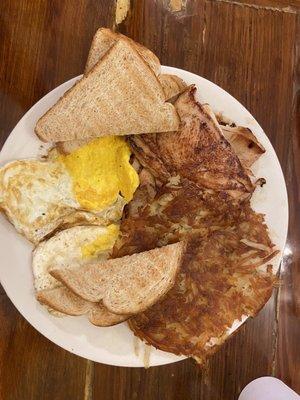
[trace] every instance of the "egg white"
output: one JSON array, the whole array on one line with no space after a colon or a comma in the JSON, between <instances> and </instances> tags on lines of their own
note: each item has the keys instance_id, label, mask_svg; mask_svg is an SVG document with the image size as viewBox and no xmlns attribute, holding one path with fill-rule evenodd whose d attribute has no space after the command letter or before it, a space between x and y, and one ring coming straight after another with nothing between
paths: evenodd
<instances>
[{"instance_id":1,"label":"egg white","mask_svg":"<svg viewBox=\"0 0 300 400\"><path fill-rule=\"evenodd\" d=\"M0 207L17 230L29 240L35 244L39 242L45 237L57 229L85 223L100 225L106 225L121 218L122 213L125 202L123 198L119 196L116 202L103 210L90 213L82 209L73 192L73 184L70 176L62 163L50 160L46 161L34 160L18 160L5 165L0 171Z\"/></svg>"},{"instance_id":2,"label":"egg white","mask_svg":"<svg viewBox=\"0 0 300 400\"><path fill-rule=\"evenodd\" d=\"M59 232L49 239L40 243L36 248L33 253L32 265L34 278L34 286L37 291L56 288L62 285L48 273L51 268L74 268L89 263L107 259L109 252L111 248L104 249L93 258L87 258L82 255L82 247L93 242L101 236L109 235L109 229L106 227L92 226L76 226Z\"/></svg>"}]
</instances>

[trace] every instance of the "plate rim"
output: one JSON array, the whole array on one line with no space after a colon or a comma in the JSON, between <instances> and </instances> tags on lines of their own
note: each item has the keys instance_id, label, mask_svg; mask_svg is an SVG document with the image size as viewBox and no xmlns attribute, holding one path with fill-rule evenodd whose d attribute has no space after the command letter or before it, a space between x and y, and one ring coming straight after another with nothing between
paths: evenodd
<instances>
[{"instance_id":1,"label":"plate rim","mask_svg":"<svg viewBox=\"0 0 300 400\"><path fill-rule=\"evenodd\" d=\"M92 357L84 355L85 351L80 349L74 348L67 343L65 338L57 338L48 328L38 324L33 318L30 318L28 314L24 315L22 307L19 307L13 297L10 296L5 283L4 284L1 275L0 277L0 281L9 299L27 322L35 329L49 340L60 347L82 358L88 359L100 363L104 363L108 365L123 367L142 367L142 365L134 365L122 362L121 363L111 362L104 360L99 361L98 357ZM287 210L285 233L285 242L286 244L289 221L289 207L286 184L285 178L278 158L274 148L265 132L257 121L249 111L235 98L225 90L213 82L201 76L186 70L169 66L162 66L162 73L172 73L179 76L183 73L186 73L197 80L200 79L205 81L210 85L215 86L217 90L230 97L236 102L237 102L243 111L251 115L255 122L261 129L265 137L265 139L273 150L278 169L281 175L282 181L285 186L281 189L284 191L285 203ZM83 76L81 74L62 83L46 94L41 98L27 110L11 131L1 148L0 155L3 155L13 139L13 132L18 129L24 120L35 110L49 98L54 95L61 92L61 86L63 86L75 82ZM150 363L150 366L166 365L172 363L181 361L187 358L183 356L176 359L166 360L162 363ZM280 250L281 251L278 270L280 268L285 244ZM248 317L238 325L242 325L247 321Z\"/></svg>"}]
</instances>

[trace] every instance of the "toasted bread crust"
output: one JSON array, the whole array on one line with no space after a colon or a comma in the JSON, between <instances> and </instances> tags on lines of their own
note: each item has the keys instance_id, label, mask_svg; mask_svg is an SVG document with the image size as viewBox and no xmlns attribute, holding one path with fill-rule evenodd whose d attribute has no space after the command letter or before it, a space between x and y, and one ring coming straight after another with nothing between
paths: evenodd
<instances>
[{"instance_id":1,"label":"toasted bread crust","mask_svg":"<svg viewBox=\"0 0 300 400\"><path fill-rule=\"evenodd\" d=\"M39 291L36 294L36 298L40 303L49 307L53 310L57 311L65 315L78 316L87 314L89 321L96 326L108 327L118 324L126 320L130 316L124 315L119 315L112 313L108 310L105 307L102 303L92 303L85 300L75 294L71 291L64 287L58 287L54 289Z\"/></svg>"},{"instance_id":2,"label":"toasted bread crust","mask_svg":"<svg viewBox=\"0 0 300 400\"><path fill-rule=\"evenodd\" d=\"M164 92L155 74L144 60L128 41L120 39L102 58L92 69L61 97L59 101L38 120L35 131L40 139L46 141L61 141L90 138L109 135L117 135L136 134L154 131L175 131L179 124L179 118L173 105L164 102ZM114 92L118 89L118 97Z\"/></svg>"},{"instance_id":3,"label":"toasted bread crust","mask_svg":"<svg viewBox=\"0 0 300 400\"><path fill-rule=\"evenodd\" d=\"M85 68L85 74L87 74L90 70L117 41L121 38L128 41L131 45L135 46L137 50L153 71L156 75L160 75L160 62L156 55L146 47L119 33L106 28L98 29L93 38Z\"/></svg>"},{"instance_id":4,"label":"toasted bread crust","mask_svg":"<svg viewBox=\"0 0 300 400\"><path fill-rule=\"evenodd\" d=\"M71 270L67 269L54 269L50 271L50 274L83 299L96 303L102 300L105 307L111 312L115 314L130 315L142 312L162 298L171 288L174 285L176 276L179 270L181 262L185 249L185 243L181 242L142 253L117 259L110 260L97 264L93 264L75 269ZM125 281L128 285L123 285Z\"/></svg>"}]
</instances>

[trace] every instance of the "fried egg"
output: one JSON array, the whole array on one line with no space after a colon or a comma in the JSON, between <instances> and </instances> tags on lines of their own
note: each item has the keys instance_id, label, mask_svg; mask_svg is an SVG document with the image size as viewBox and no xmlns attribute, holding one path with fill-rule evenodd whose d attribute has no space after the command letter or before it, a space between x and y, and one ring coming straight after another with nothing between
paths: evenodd
<instances>
[{"instance_id":1,"label":"fried egg","mask_svg":"<svg viewBox=\"0 0 300 400\"><path fill-rule=\"evenodd\" d=\"M138 174L130 163L130 148L124 139L119 137L102 137L94 140L84 145L67 155L59 154L44 161L36 160L21 160L12 162L0 169L0 207L18 231L31 241L36 244L55 230L74 225L87 223L97 225L106 225L121 218L124 205L131 200L134 192L139 184Z\"/></svg>"},{"instance_id":2,"label":"fried egg","mask_svg":"<svg viewBox=\"0 0 300 400\"><path fill-rule=\"evenodd\" d=\"M57 233L49 239L40 243L36 248L33 253L32 265L34 278L34 286L37 291L56 288L62 285L48 273L51 268L75 268L83 265L89 263L107 259L108 256L117 238L119 231L119 226L116 224L112 224L106 227L92 226L76 226Z\"/></svg>"}]
</instances>

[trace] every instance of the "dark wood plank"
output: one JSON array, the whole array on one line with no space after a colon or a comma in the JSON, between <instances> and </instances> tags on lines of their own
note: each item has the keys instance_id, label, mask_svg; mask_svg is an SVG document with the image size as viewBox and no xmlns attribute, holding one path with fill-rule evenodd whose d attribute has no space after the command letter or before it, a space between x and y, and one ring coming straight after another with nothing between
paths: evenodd
<instances>
[{"instance_id":1,"label":"dark wood plank","mask_svg":"<svg viewBox=\"0 0 300 400\"><path fill-rule=\"evenodd\" d=\"M25 112L39 99L55 87L69 79L82 73L86 60L92 37L99 26L105 26L112 27L114 22L115 2L111 0L36 0L32 1L2 0L0 4L0 13L1 17L0 32L1 41L0 48L0 83L1 87L0 98L1 107L0 112L1 123L0 132L0 146L2 145L7 135Z\"/></svg>"},{"instance_id":2,"label":"dark wood plank","mask_svg":"<svg viewBox=\"0 0 300 400\"><path fill-rule=\"evenodd\" d=\"M0 313L1 329L0 352L0 398L4 400L35 400L40 399L47 400L57 399L64 400L68 398L76 400L82 400L84 395L87 363L84 359L77 357L53 344L41 335L23 319L5 295L0 295Z\"/></svg>"},{"instance_id":3,"label":"dark wood plank","mask_svg":"<svg viewBox=\"0 0 300 400\"><path fill-rule=\"evenodd\" d=\"M234 0L236 1L228 0L218 0L216 1L227 2L234 2L238 4L240 4L244 6L258 8L256 9L263 8L269 8L270 10L288 12L296 12L300 9L300 4L299 0Z\"/></svg>"},{"instance_id":4,"label":"dark wood plank","mask_svg":"<svg viewBox=\"0 0 300 400\"><path fill-rule=\"evenodd\" d=\"M300 393L300 316L300 212L299 214L300 206L300 96L299 89L300 81L299 58L298 61L298 70L296 63L294 74L293 128L287 152L288 162L286 172L290 209L290 217L289 232L285 255L282 267L282 285L280 289L279 320L279 332L276 370L276 374L299 393ZM295 61L299 57L300 35L300 14L298 15L297 36L297 42L298 48L295 48ZM293 357L289 356L293 353Z\"/></svg>"},{"instance_id":5,"label":"dark wood plank","mask_svg":"<svg viewBox=\"0 0 300 400\"><path fill-rule=\"evenodd\" d=\"M5 294L4 288L3 288L1 284L0 285L0 295Z\"/></svg>"}]
</instances>

